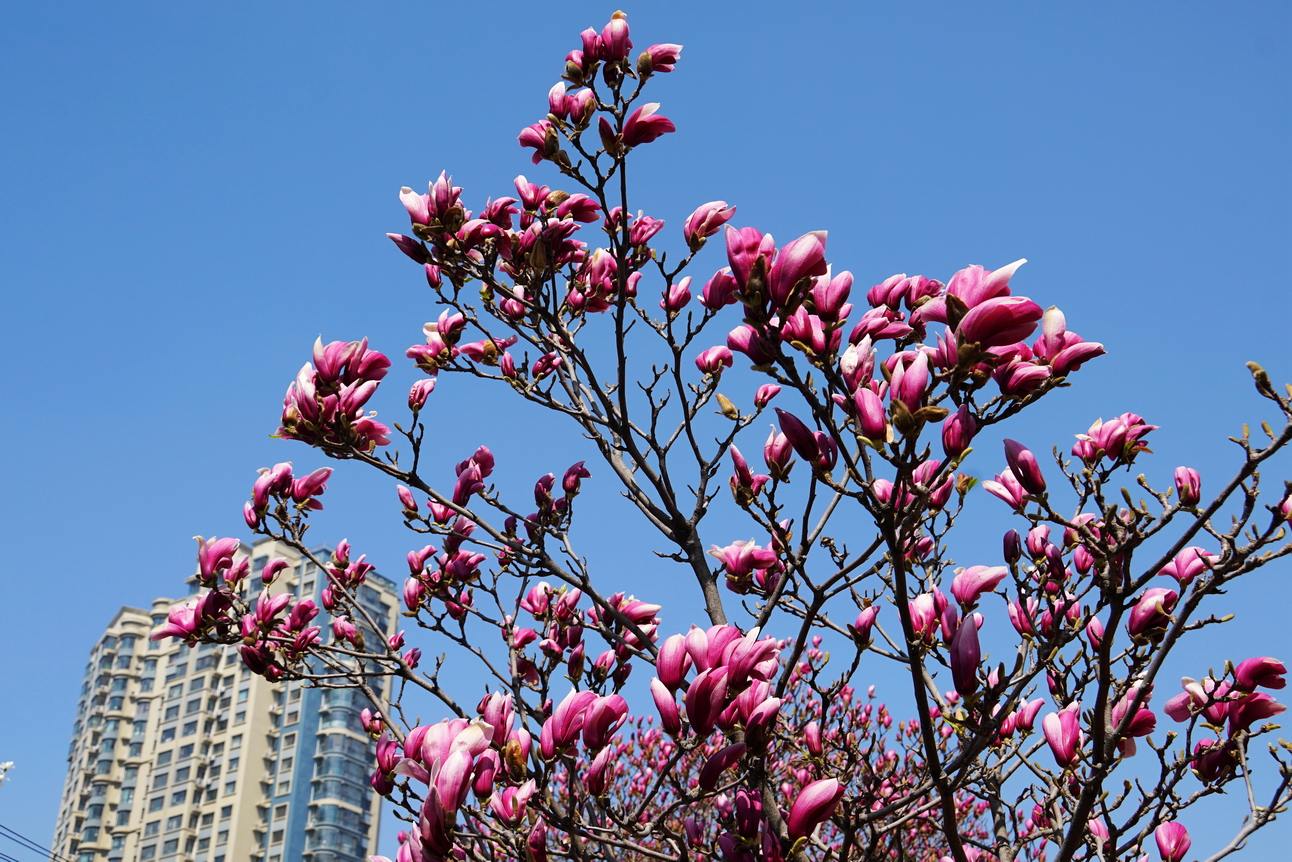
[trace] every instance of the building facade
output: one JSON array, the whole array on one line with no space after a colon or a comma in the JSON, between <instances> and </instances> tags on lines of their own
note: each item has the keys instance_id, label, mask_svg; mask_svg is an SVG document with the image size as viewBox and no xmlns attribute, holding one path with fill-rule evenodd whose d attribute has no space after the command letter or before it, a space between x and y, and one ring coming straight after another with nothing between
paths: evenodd
<instances>
[{"instance_id":1,"label":"building facade","mask_svg":"<svg viewBox=\"0 0 1292 862\"><path fill-rule=\"evenodd\" d=\"M322 690L297 682L271 683L245 668L234 646L203 645L191 649L174 640L149 641L149 634L183 598L156 598L150 610L123 606L91 651L69 748L69 769L51 849L63 859L90 862L358 862L376 852L381 799L367 783L375 761L375 745L360 725L359 712L368 704L357 691ZM261 570L271 557L284 557L290 565L269 589L319 601L325 578L312 562L268 538L242 550L251 558L252 574L242 585L259 591ZM372 572L356 596L383 631L365 631L366 638L391 636L398 623L398 593L395 584ZM315 621L330 636L323 611ZM314 556L325 560L331 550L319 547ZM196 578L190 578L191 593L198 592Z\"/></svg>"}]
</instances>

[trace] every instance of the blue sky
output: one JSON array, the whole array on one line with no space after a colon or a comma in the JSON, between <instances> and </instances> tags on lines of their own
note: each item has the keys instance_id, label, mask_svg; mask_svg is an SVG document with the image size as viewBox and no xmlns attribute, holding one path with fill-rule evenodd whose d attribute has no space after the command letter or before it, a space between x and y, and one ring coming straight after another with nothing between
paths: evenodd
<instances>
[{"instance_id":1,"label":"blue sky","mask_svg":"<svg viewBox=\"0 0 1292 862\"><path fill-rule=\"evenodd\" d=\"M0 820L45 843L52 832L74 702L88 648L118 607L177 592L193 561L193 536L236 533L255 468L288 458L311 470L323 460L301 445L271 440L283 391L315 339L366 337L397 358L437 312L417 274L382 235L407 224L395 194L449 169L475 209L521 173L551 181L515 144L516 132L545 113L545 96L582 27L602 24L615 7L590 4L43 4L0 6L0 298L14 366L0 381L11 416L8 453L0 462L4 626L0 626L0 760L17 760L13 783L0 788ZM1234 457L1225 437L1264 417L1242 362L1257 358L1281 381L1291 379L1289 271L1292 14L1286 4L745 4L652 3L628 10L638 45L671 40L686 45L679 68L655 92L679 130L644 151L640 205L675 228L697 203L722 198L740 206L738 220L786 238L827 227L831 259L868 286L899 270L944 279L963 265L1030 258L1014 284L1040 303L1061 305L1072 329L1110 350L1012 431L1038 449L1067 444L1095 418L1135 410L1162 427L1145 470L1162 481L1178 463L1196 465L1215 488ZM559 426L461 385L437 391L444 470L484 442L500 453L500 476L519 487L586 454ZM325 541L348 537L394 574L405 551L388 485L355 469L340 469L313 535ZM1226 597L1238 619L1180 666L1268 654L1291 658L1285 565ZM650 537L622 534L608 481L589 520L589 554L625 554L615 573L628 588L656 571ZM988 504L971 526L997 537L1009 522ZM984 476L1001 467L994 443L970 469ZM398 362L393 392L416 377ZM1266 837L1251 857L1276 858ZM682 631L699 607L668 621Z\"/></svg>"}]
</instances>

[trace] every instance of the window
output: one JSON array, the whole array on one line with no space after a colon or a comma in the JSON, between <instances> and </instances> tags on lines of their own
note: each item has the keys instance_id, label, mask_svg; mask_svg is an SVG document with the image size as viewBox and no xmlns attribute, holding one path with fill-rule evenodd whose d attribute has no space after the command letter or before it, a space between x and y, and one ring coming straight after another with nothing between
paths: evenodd
<instances>
[{"instance_id":1,"label":"window","mask_svg":"<svg viewBox=\"0 0 1292 862\"><path fill-rule=\"evenodd\" d=\"M178 838L166 840L162 847L162 851L163 855L169 854L177 852L179 844Z\"/></svg>"},{"instance_id":2,"label":"window","mask_svg":"<svg viewBox=\"0 0 1292 862\"><path fill-rule=\"evenodd\" d=\"M121 850L124 848L125 838L124 836L117 836L112 839L111 849L115 851Z\"/></svg>"},{"instance_id":3,"label":"window","mask_svg":"<svg viewBox=\"0 0 1292 862\"><path fill-rule=\"evenodd\" d=\"M168 750L158 754L156 763L160 766L171 762L172 755L172 751Z\"/></svg>"},{"instance_id":4,"label":"window","mask_svg":"<svg viewBox=\"0 0 1292 862\"><path fill-rule=\"evenodd\" d=\"M137 702L136 709L136 716L141 717L147 716L149 713L151 701L147 700L141 700Z\"/></svg>"},{"instance_id":5,"label":"window","mask_svg":"<svg viewBox=\"0 0 1292 862\"><path fill-rule=\"evenodd\" d=\"M240 724L245 722L245 717L246 715L245 710L239 710L235 715L234 724Z\"/></svg>"},{"instance_id":6,"label":"window","mask_svg":"<svg viewBox=\"0 0 1292 862\"><path fill-rule=\"evenodd\" d=\"M127 689L128 681L126 677L117 677L112 681L111 691L116 692L122 692Z\"/></svg>"},{"instance_id":7,"label":"window","mask_svg":"<svg viewBox=\"0 0 1292 862\"><path fill-rule=\"evenodd\" d=\"M140 859L143 862L155 858L156 854L156 845L147 845L149 846L142 847L140 853ZM153 642L154 646L157 642Z\"/></svg>"},{"instance_id":8,"label":"window","mask_svg":"<svg viewBox=\"0 0 1292 862\"><path fill-rule=\"evenodd\" d=\"M222 754L224 749L224 742L215 744L212 750L212 754L215 756L218 756Z\"/></svg>"},{"instance_id":9,"label":"window","mask_svg":"<svg viewBox=\"0 0 1292 862\"><path fill-rule=\"evenodd\" d=\"M227 762L227 768L229 772L233 772L237 770L240 762L240 758L231 756Z\"/></svg>"},{"instance_id":10,"label":"window","mask_svg":"<svg viewBox=\"0 0 1292 862\"><path fill-rule=\"evenodd\" d=\"M285 724L290 725L297 723L299 719L299 712L293 711L288 713Z\"/></svg>"},{"instance_id":11,"label":"window","mask_svg":"<svg viewBox=\"0 0 1292 862\"><path fill-rule=\"evenodd\" d=\"M183 727L183 736L188 736L196 734L197 730L197 721L191 721L185 723Z\"/></svg>"},{"instance_id":12,"label":"window","mask_svg":"<svg viewBox=\"0 0 1292 862\"><path fill-rule=\"evenodd\" d=\"M249 688L247 687L239 689L237 699L239 703L245 702L248 698L249 692Z\"/></svg>"},{"instance_id":13,"label":"window","mask_svg":"<svg viewBox=\"0 0 1292 862\"><path fill-rule=\"evenodd\" d=\"M210 837L199 839L197 843L197 851L204 851L208 849L210 845Z\"/></svg>"},{"instance_id":14,"label":"window","mask_svg":"<svg viewBox=\"0 0 1292 862\"><path fill-rule=\"evenodd\" d=\"M153 689L153 684L154 680L151 678L146 678L140 681L140 692L151 692Z\"/></svg>"},{"instance_id":15,"label":"window","mask_svg":"<svg viewBox=\"0 0 1292 862\"><path fill-rule=\"evenodd\" d=\"M228 830L222 830L217 833L217 845L223 845L227 843L228 839ZM217 858L223 858L222 856Z\"/></svg>"},{"instance_id":16,"label":"window","mask_svg":"<svg viewBox=\"0 0 1292 862\"><path fill-rule=\"evenodd\" d=\"M183 804L187 798L187 791L180 791L172 794L170 802L170 805L174 806Z\"/></svg>"},{"instance_id":17,"label":"window","mask_svg":"<svg viewBox=\"0 0 1292 862\"><path fill-rule=\"evenodd\" d=\"M183 692L183 683L171 686L168 691L168 699L172 699L180 697Z\"/></svg>"},{"instance_id":18,"label":"window","mask_svg":"<svg viewBox=\"0 0 1292 862\"><path fill-rule=\"evenodd\" d=\"M278 795L287 795L290 791L290 781L284 781L279 783L277 791Z\"/></svg>"},{"instance_id":19,"label":"window","mask_svg":"<svg viewBox=\"0 0 1292 862\"><path fill-rule=\"evenodd\" d=\"M164 720L170 720L178 718L180 708L178 704L166 708L164 715Z\"/></svg>"},{"instance_id":20,"label":"window","mask_svg":"<svg viewBox=\"0 0 1292 862\"><path fill-rule=\"evenodd\" d=\"M144 831L145 837L156 835L160 829L161 820L155 820L146 824Z\"/></svg>"},{"instance_id":21,"label":"window","mask_svg":"<svg viewBox=\"0 0 1292 862\"><path fill-rule=\"evenodd\" d=\"M285 805L280 805L275 809L274 814L275 819L281 819L286 817L288 806L284 804Z\"/></svg>"},{"instance_id":22,"label":"window","mask_svg":"<svg viewBox=\"0 0 1292 862\"><path fill-rule=\"evenodd\" d=\"M132 737L142 737L146 731L146 722L142 721L137 721L133 723L132 730Z\"/></svg>"},{"instance_id":23,"label":"window","mask_svg":"<svg viewBox=\"0 0 1292 862\"><path fill-rule=\"evenodd\" d=\"M176 816L169 817L166 822L166 830L170 831L181 828L183 821L182 815L174 815Z\"/></svg>"},{"instance_id":24,"label":"window","mask_svg":"<svg viewBox=\"0 0 1292 862\"><path fill-rule=\"evenodd\" d=\"M153 788L158 789L166 786L169 779L169 773L161 773L154 776Z\"/></svg>"},{"instance_id":25,"label":"window","mask_svg":"<svg viewBox=\"0 0 1292 862\"><path fill-rule=\"evenodd\" d=\"M232 780L225 783L225 795L230 795L234 794L235 790L236 781Z\"/></svg>"},{"instance_id":26,"label":"window","mask_svg":"<svg viewBox=\"0 0 1292 862\"><path fill-rule=\"evenodd\" d=\"M119 811L117 815L116 822L116 826L124 826L128 825L130 817L130 811L126 810L124 811Z\"/></svg>"},{"instance_id":27,"label":"window","mask_svg":"<svg viewBox=\"0 0 1292 862\"><path fill-rule=\"evenodd\" d=\"M104 806L103 804L95 804L88 807L87 817L90 819L99 819L102 817Z\"/></svg>"},{"instance_id":28,"label":"window","mask_svg":"<svg viewBox=\"0 0 1292 862\"><path fill-rule=\"evenodd\" d=\"M96 769L96 774L105 775L110 773L112 762L109 760L103 760L98 762Z\"/></svg>"},{"instance_id":29,"label":"window","mask_svg":"<svg viewBox=\"0 0 1292 862\"><path fill-rule=\"evenodd\" d=\"M149 812L153 812L161 810L164 806L164 797L159 796L151 799L149 805Z\"/></svg>"},{"instance_id":30,"label":"window","mask_svg":"<svg viewBox=\"0 0 1292 862\"><path fill-rule=\"evenodd\" d=\"M137 639L135 635L125 635L120 638L119 644L121 649L132 649Z\"/></svg>"},{"instance_id":31,"label":"window","mask_svg":"<svg viewBox=\"0 0 1292 862\"><path fill-rule=\"evenodd\" d=\"M174 774L174 779L176 783L188 780L190 773L190 767L185 766L176 770Z\"/></svg>"},{"instance_id":32,"label":"window","mask_svg":"<svg viewBox=\"0 0 1292 862\"><path fill-rule=\"evenodd\" d=\"M195 663L195 671L203 671L218 664L218 656L212 655L207 655L198 657Z\"/></svg>"},{"instance_id":33,"label":"window","mask_svg":"<svg viewBox=\"0 0 1292 862\"><path fill-rule=\"evenodd\" d=\"M214 814L212 811L211 813L207 813L202 816L201 821L201 826L208 826L212 824L214 820Z\"/></svg>"},{"instance_id":34,"label":"window","mask_svg":"<svg viewBox=\"0 0 1292 862\"><path fill-rule=\"evenodd\" d=\"M157 661L158 660L149 658L144 661L144 673L156 671Z\"/></svg>"},{"instance_id":35,"label":"window","mask_svg":"<svg viewBox=\"0 0 1292 862\"><path fill-rule=\"evenodd\" d=\"M221 820L227 819L231 817L232 811L232 805L228 806L225 806L221 808L220 816Z\"/></svg>"},{"instance_id":36,"label":"window","mask_svg":"<svg viewBox=\"0 0 1292 862\"><path fill-rule=\"evenodd\" d=\"M124 701L124 696L115 696L110 698L108 704L108 709L111 711L118 711L123 709Z\"/></svg>"},{"instance_id":37,"label":"window","mask_svg":"<svg viewBox=\"0 0 1292 862\"><path fill-rule=\"evenodd\" d=\"M173 727L163 729L161 737L161 742L165 743L171 741L175 738L175 728Z\"/></svg>"},{"instance_id":38,"label":"window","mask_svg":"<svg viewBox=\"0 0 1292 862\"><path fill-rule=\"evenodd\" d=\"M196 698L189 701L186 706L185 713L187 714L191 714L200 710L201 706L201 702L200 698Z\"/></svg>"},{"instance_id":39,"label":"window","mask_svg":"<svg viewBox=\"0 0 1292 862\"><path fill-rule=\"evenodd\" d=\"M129 749L129 757L134 758L142 757L142 743L131 743ZM127 777L134 777L129 771L134 768L137 775L137 768L133 767L127 767Z\"/></svg>"},{"instance_id":40,"label":"window","mask_svg":"<svg viewBox=\"0 0 1292 862\"><path fill-rule=\"evenodd\" d=\"M271 836L271 844L278 844L282 843L284 834L283 830L280 829L273 832Z\"/></svg>"},{"instance_id":41,"label":"window","mask_svg":"<svg viewBox=\"0 0 1292 862\"><path fill-rule=\"evenodd\" d=\"M123 655L118 657L116 664L116 669L130 669L132 658L129 656Z\"/></svg>"},{"instance_id":42,"label":"window","mask_svg":"<svg viewBox=\"0 0 1292 862\"><path fill-rule=\"evenodd\" d=\"M99 831L99 827L87 827L82 834L82 840L85 842L92 842L97 840Z\"/></svg>"},{"instance_id":43,"label":"window","mask_svg":"<svg viewBox=\"0 0 1292 862\"><path fill-rule=\"evenodd\" d=\"M126 807L130 806L133 800L134 788L132 787L127 787L122 789L119 804L122 807Z\"/></svg>"},{"instance_id":44,"label":"window","mask_svg":"<svg viewBox=\"0 0 1292 862\"><path fill-rule=\"evenodd\" d=\"M290 772L293 761L293 757L285 757L280 760L279 767L280 773Z\"/></svg>"},{"instance_id":45,"label":"window","mask_svg":"<svg viewBox=\"0 0 1292 862\"><path fill-rule=\"evenodd\" d=\"M243 736L239 734L232 737L230 741L230 749L241 748Z\"/></svg>"},{"instance_id":46,"label":"window","mask_svg":"<svg viewBox=\"0 0 1292 862\"><path fill-rule=\"evenodd\" d=\"M296 736L293 732L284 736L282 744L283 748L292 748L295 744Z\"/></svg>"}]
</instances>

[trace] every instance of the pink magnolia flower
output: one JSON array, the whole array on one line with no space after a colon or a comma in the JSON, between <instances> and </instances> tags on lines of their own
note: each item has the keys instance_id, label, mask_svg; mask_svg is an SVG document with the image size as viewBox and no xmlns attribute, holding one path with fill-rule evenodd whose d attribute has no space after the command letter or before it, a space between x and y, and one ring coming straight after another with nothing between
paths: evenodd
<instances>
[{"instance_id":1,"label":"pink magnolia flower","mask_svg":"<svg viewBox=\"0 0 1292 862\"><path fill-rule=\"evenodd\" d=\"M1265 693L1256 693L1247 695L1230 706L1228 717L1229 725L1228 729L1230 736L1248 730L1257 722L1284 713L1287 708Z\"/></svg>"},{"instance_id":2,"label":"pink magnolia flower","mask_svg":"<svg viewBox=\"0 0 1292 862\"><path fill-rule=\"evenodd\" d=\"M936 636L943 612L947 609L948 603L944 594L936 588L931 592L921 594L907 604L914 633L927 642L932 642Z\"/></svg>"},{"instance_id":3,"label":"pink magnolia flower","mask_svg":"<svg viewBox=\"0 0 1292 862\"><path fill-rule=\"evenodd\" d=\"M638 71L648 70L646 74L665 73L673 71L682 51L683 46L670 43L662 43L649 46L638 61Z\"/></svg>"},{"instance_id":4,"label":"pink magnolia flower","mask_svg":"<svg viewBox=\"0 0 1292 862\"><path fill-rule=\"evenodd\" d=\"M704 308L715 311L738 301L737 293L738 285L729 270L723 269L714 274L703 288L700 303Z\"/></svg>"},{"instance_id":5,"label":"pink magnolia flower","mask_svg":"<svg viewBox=\"0 0 1292 862\"><path fill-rule=\"evenodd\" d=\"M665 733L675 737L681 733L682 726L678 707L673 693L667 685L659 679L652 679L650 686L652 697L660 714L661 726Z\"/></svg>"},{"instance_id":6,"label":"pink magnolia flower","mask_svg":"<svg viewBox=\"0 0 1292 862\"><path fill-rule=\"evenodd\" d=\"M1004 442L1006 459L1011 473L1021 486L1030 494L1039 495L1045 493L1046 485L1039 464L1034 454L1019 442L1007 438Z\"/></svg>"},{"instance_id":7,"label":"pink magnolia flower","mask_svg":"<svg viewBox=\"0 0 1292 862\"><path fill-rule=\"evenodd\" d=\"M698 777L698 783L701 790L710 791L715 789L722 772L738 763L748 750L748 746L744 743L736 743L725 747L709 757L702 768Z\"/></svg>"},{"instance_id":8,"label":"pink magnolia flower","mask_svg":"<svg viewBox=\"0 0 1292 862\"><path fill-rule=\"evenodd\" d=\"M1075 701L1059 712L1047 714L1042 722L1042 729L1056 762L1066 770L1078 762L1083 736L1080 724L1080 703Z\"/></svg>"},{"instance_id":9,"label":"pink magnolia flower","mask_svg":"<svg viewBox=\"0 0 1292 862\"><path fill-rule=\"evenodd\" d=\"M538 165L546 156L546 149L549 132L555 142L556 131L551 121L544 119L525 128L518 136L518 142L523 148L527 147L535 150L531 158L533 164ZM423 247L417 243L418 248L423 248L420 258L411 253L400 242L396 235L388 234L406 254L421 263L429 263ZM404 237L402 239L408 240L410 238Z\"/></svg>"},{"instance_id":10,"label":"pink magnolia flower","mask_svg":"<svg viewBox=\"0 0 1292 862\"><path fill-rule=\"evenodd\" d=\"M820 276L826 274L825 249L827 236L825 231L813 231L792 241L779 250L768 274L768 294L773 310L786 306L800 280L810 276Z\"/></svg>"},{"instance_id":11,"label":"pink magnolia flower","mask_svg":"<svg viewBox=\"0 0 1292 862\"><path fill-rule=\"evenodd\" d=\"M1236 667L1234 673L1236 689L1249 692L1261 687L1278 690L1286 686L1284 675L1288 671L1283 663L1271 657L1259 657L1246 659Z\"/></svg>"},{"instance_id":12,"label":"pink magnolia flower","mask_svg":"<svg viewBox=\"0 0 1292 862\"><path fill-rule=\"evenodd\" d=\"M1133 756L1136 752L1135 738L1149 735L1156 729L1156 715L1147 707L1148 697L1135 711L1125 729L1123 737L1119 742L1119 752L1126 757ZM1129 711L1131 703L1137 698L1140 690L1140 686L1132 686L1112 709L1110 727L1115 729L1119 726Z\"/></svg>"},{"instance_id":13,"label":"pink magnolia flower","mask_svg":"<svg viewBox=\"0 0 1292 862\"><path fill-rule=\"evenodd\" d=\"M524 821L528 803L537 791L534 779L530 779L518 787L506 787L499 791L496 787L490 799L490 808L494 815L506 826L513 828L520 826Z\"/></svg>"},{"instance_id":14,"label":"pink magnolia flower","mask_svg":"<svg viewBox=\"0 0 1292 862\"><path fill-rule=\"evenodd\" d=\"M708 553L720 561L729 576L739 578L749 575L756 569L767 569L777 564L777 554L773 548L761 548L751 540L747 541L738 540L725 547L713 545Z\"/></svg>"},{"instance_id":15,"label":"pink magnolia flower","mask_svg":"<svg viewBox=\"0 0 1292 862\"><path fill-rule=\"evenodd\" d=\"M872 605L861 610L856 619L849 627L855 639L862 644L868 644L871 639L871 632L877 616L881 609L879 605Z\"/></svg>"},{"instance_id":16,"label":"pink magnolia flower","mask_svg":"<svg viewBox=\"0 0 1292 862\"><path fill-rule=\"evenodd\" d=\"M1062 312L1056 307L1051 306L1044 314L1041 321L1042 335L1033 345L1033 350L1038 360L1043 360L1049 363L1055 376L1064 376L1079 369L1083 363L1106 352L1102 344L1085 342L1077 334L1066 331L1066 321Z\"/></svg>"},{"instance_id":17,"label":"pink magnolia flower","mask_svg":"<svg viewBox=\"0 0 1292 862\"><path fill-rule=\"evenodd\" d=\"M955 690L962 696L970 695L977 689L978 683L977 672L981 659L981 653L978 634L978 626L971 620L966 620L964 624L959 625L951 642L950 661Z\"/></svg>"},{"instance_id":18,"label":"pink magnolia flower","mask_svg":"<svg viewBox=\"0 0 1292 862\"><path fill-rule=\"evenodd\" d=\"M1165 627L1169 621L1169 616L1178 601L1179 596L1176 592L1163 588L1149 588L1138 600L1128 615L1127 632L1135 638L1153 630Z\"/></svg>"},{"instance_id":19,"label":"pink magnolia flower","mask_svg":"<svg viewBox=\"0 0 1292 862\"><path fill-rule=\"evenodd\" d=\"M797 839L809 835L822 823L831 817L846 791L846 787L833 777L810 782L799 794L792 803L787 823L790 839Z\"/></svg>"},{"instance_id":20,"label":"pink magnolia flower","mask_svg":"<svg viewBox=\"0 0 1292 862\"><path fill-rule=\"evenodd\" d=\"M713 201L700 205L686 220L683 227L684 238L689 247L697 248L701 241L718 233L722 228L734 215L736 207L730 206L724 201Z\"/></svg>"},{"instance_id":21,"label":"pink magnolia flower","mask_svg":"<svg viewBox=\"0 0 1292 862\"><path fill-rule=\"evenodd\" d=\"M660 107L659 103L648 103L635 110L624 123L622 134L623 145L629 148L654 141L664 134L676 131L675 125L667 118L656 113Z\"/></svg>"},{"instance_id":22,"label":"pink magnolia flower","mask_svg":"<svg viewBox=\"0 0 1292 862\"><path fill-rule=\"evenodd\" d=\"M576 692L572 690L556 708L551 717L544 722L540 739L540 749L545 760L551 760L559 753L565 751L575 742L583 728L587 709L598 696L593 692L584 690Z\"/></svg>"},{"instance_id":23,"label":"pink magnolia flower","mask_svg":"<svg viewBox=\"0 0 1292 862\"><path fill-rule=\"evenodd\" d=\"M894 365L889 383L889 392L890 402L900 400L913 413L923 406L924 397L930 381L930 369L927 354L921 352L913 357L900 360Z\"/></svg>"},{"instance_id":24,"label":"pink magnolia flower","mask_svg":"<svg viewBox=\"0 0 1292 862\"><path fill-rule=\"evenodd\" d=\"M943 422L942 431L942 439L944 451L948 458L958 458L968 449L977 429L977 423L967 404L963 404Z\"/></svg>"},{"instance_id":25,"label":"pink magnolia flower","mask_svg":"<svg viewBox=\"0 0 1292 862\"><path fill-rule=\"evenodd\" d=\"M1155 829L1154 836L1163 862L1181 862L1191 846L1191 840L1185 827L1177 822L1162 823Z\"/></svg>"},{"instance_id":26,"label":"pink magnolia flower","mask_svg":"<svg viewBox=\"0 0 1292 862\"><path fill-rule=\"evenodd\" d=\"M727 690L727 670L724 666L701 671L688 688L684 698L687 716L693 730L702 738L708 736L715 727L723 705Z\"/></svg>"},{"instance_id":27,"label":"pink magnolia flower","mask_svg":"<svg viewBox=\"0 0 1292 862\"><path fill-rule=\"evenodd\" d=\"M1004 501L1017 511L1021 511L1025 505L1027 492L1014 476L1013 470L1007 469L995 476L993 480L987 480L982 483L984 490Z\"/></svg>"},{"instance_id":28,"label":"pink magnolia flower","mask_svg":"<svg viewBox=\"0 0 1292 862\"><path fill-rule=\"evenodd\" d=\"M887 416L882 400L869 386L862 386L857 388L853 398L858 427L862 437L878 443L885 442L888 432Z\"/></svg>"},{"instance_id":29,"label":"pink magnolia flower","mask_svg":"<svg viewBox=\"0 0 1292 862\"><path fill-rule=\"evenodd\" d=\"M1158 574L1173 577L1178 581L1181 587L1185 587L1196 577L1210 570L1210 566L1219 561L1219 556L1209 554L1201 547L1191 546L1183 549L1169 562L1160 569Z\"/></svg>"},{"instance_id":30,"label":"pink magnolia flower","mask_svg":"<svg viewBox=\"0 0 1292 862\"><path fill-rule=\"evenodd\" d=\"M1043 314L1040 306L1023 296L1006 296L988 299L971 308L961 321L955 331L958 341L968 344L978 343L982 348L999 347L1023 341L1034 332Z\"/></svg>"},{"instance_id":31,"label":"pink magnolia flower","mask_svg":"<svg viewBox=\"0 0 1292 862\"><path fill-rule=\"evenodd\" d=\"M221 572L227 570L233 565L235 553L241 548L241 542L235 538L229 538L219 539L214 537L208 541L200 536L195 537L199 545L198 560L200 578L204 581L211 581Z\"/></svg>"},{"instance_id":32,"label":"pink magnolia flower","mask_svg":"<svg viewBox=\"0 0 1292 862\"><path fill-rule=\"evenodd\" d=\"M706 375L719 375L723 369L732 367L734 358L730 349L724 346L716 346L705 350L698 355L695 361L697 368Z\"/></svg>"},{"instance_id":33,"label":"pink magnolia flower","mask_svg":"<svg viewBox=\"0 0 1292 862\"><path fill-rule=\"evenodd\" d=\"M610 742L613 735L626 720L628 713L628 704L619 694L611 694L591 701L584 715L584 722L582 730L584 746L593 751L602 749Z\"/></svg>"},{"instance_id":34,"label":"pink magnolia flower","mask_svg":"<svg viewBox=\"0 0 1292 862\"><path fill-rule=\"evenodd\" d=\"M951 592L963 608L975 605L983 594L994 590L1009 573L1008 567L988 567L979 565L970 567L959 573L954 577L951 588Z\"/></svg>"},{"instance_id":35,"label":"pink magnolia flower","mask_svg":"<svg viewBox=\"0 0 1292 862\"><path fill-rule=\"evenodd\" d=\"M436 384L436 377L431 377L416 381L410 388L408 399L408 405L411 410L419 410L424 407L429 396L434 391Z\"/></svg>"},{"instance_id":36,"label":"pink magnolia flower","mask_svg":"<svg viewBox=\"0 0 1292 862\"><path fill-rule=\"evenodd\" d=\"M760 386L755 395L754 402L756 407L760 409L765 408L769 402L779 394L782 388L778 385L772 384L765 384Z\"/></svg>"},{"instance_id":37,"label":"pink magnolia flower","mask_svg":"<svg viewBox=\"0 0 1292 862\"><path fill-rule=\"evenodd\" d=\"M1174 481L1178 496L1181 505L1190 507L1195 506L1201 501L1201 482L1200 475L1197 470L1182 466L1174 470Z\"/></svg>"}]
</instances>

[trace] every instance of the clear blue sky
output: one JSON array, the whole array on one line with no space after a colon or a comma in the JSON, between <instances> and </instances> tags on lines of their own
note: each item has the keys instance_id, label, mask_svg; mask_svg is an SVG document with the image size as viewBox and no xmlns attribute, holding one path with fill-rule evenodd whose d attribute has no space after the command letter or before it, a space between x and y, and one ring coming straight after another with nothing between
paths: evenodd
<instances>
[{"instance_id":1,"label":"clear blue sky","mask_svg":"<svg viewBox=\"0 0 1292 862\"><path fill-rule=\"evenodd\" d=\"M72 714L87 650L118 606L177 592L195 553L191 536L236 533L255 468L285 458L311 469L323 461L301 445L270 440L283 391L320 331L327 340L363 337L397 358L435 314L422 281L382 235L407 224L395 194L449 169L475 209L521 173L550 180L515 144L516 132L545 113L545 95L582 28L603 23L615 6L587 4L8 4L0 8L0 297L11 369L0 378L11 428L0 471L4 563L0 580L0 760L17 760L12 783L0 788L0 821L47 843L54 823ZM739 205L739 220L784 237L827 227L830 257L868 286L899 270L943 278L970 262L993 267L1026 256L1019 291L1064 308L1071 328L1110 350L1016 432L1038 449L1069 442L1095 418L1134 409L1161 426L1147 468L1161 481L1177 463L1197 465L1216 488L1240 421L1263 418L1242 362L1258 358L1279 381L1291 379L1289 271L1292 14L1287 3L897 4L650 3L628 8L636 42L683 42L682 64L656 91L680 131L650 147L641 205L676 228L695 204L720 197ZM500 475L518 487L581 456L579 442L545 437L554 426L500 401L445 386L436 404L463 417L438 429L447 464L486 442L500 453ZM348 537L395 576L410 542L400 535L390 488L355 469L340 469L314 535L321 541ZM1292 657L1286 565L1226 599L1239 618L1177 672L1255 653ZM647 539L627 539L628 564L612 568L629 588L652 567ZM982 535L999 536L1006 513L987 505ZM604 482L606 507L588 526L611 527L619 514ZM971 468L981 476L1000 467L996 446ZM398 391L416 376L401 363L390 379ZM1251 858L1280 858L1267 837ZM692 607L665 622L684 631Z\"/></svg>"}]
</instances>

